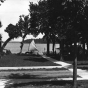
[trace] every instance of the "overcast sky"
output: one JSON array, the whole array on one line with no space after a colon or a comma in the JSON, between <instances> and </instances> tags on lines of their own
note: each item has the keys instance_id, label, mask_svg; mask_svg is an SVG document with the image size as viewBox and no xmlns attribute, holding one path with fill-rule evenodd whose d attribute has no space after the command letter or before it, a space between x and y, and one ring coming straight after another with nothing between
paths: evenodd
<instances>
[{"instance_id":1,"label":"overcast sky","mask_svg":"<svg viewBox=\"0 0 88 88\"><path fill-rule=\"evenodd\" d=\"M23 15L28 15L29 11L28 12L29 6L29 1L32 2L37 3L38 0L7 0L3 3L2 4L0 7L0 19L2 23L3 27L2 25L2 28L0 28L0 33L1 33L3 37L3 38L1 39L5 41L8 37L8 34L4 32L4 30L7 26L8 24L13 23L11 24L16 24L18 22L19 18L20 15L25 14ZM17 39L14 40L16 41L21 41L21 38ZM27 38L31 38L31 36L27 36Z\"/></svg>"}]
</instances>

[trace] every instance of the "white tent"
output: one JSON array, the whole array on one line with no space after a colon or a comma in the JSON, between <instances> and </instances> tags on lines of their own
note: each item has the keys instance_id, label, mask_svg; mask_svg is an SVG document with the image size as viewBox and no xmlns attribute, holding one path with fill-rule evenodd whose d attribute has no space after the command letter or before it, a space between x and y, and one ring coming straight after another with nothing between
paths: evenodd
<instances>
[{"instance_id":1,"label":"white tent","mask_svg":"<svg viewBox=\"0 0 88 88\"><path fill-rule=\"evenodd\" d=\"M31 52L38 51L38 49L37 49L34 41L33 39L29 46L28 51Z\"/></svg>"},{"instance_id":2,"label":"white tent","mask_svg":"<svg viewBox=\"0 0 88 88\"><path fill-rule=\"evenodd\" d=\"M40 50L38 50L34 41L33 39L32 41L29 45L28 49L28 53L37 54L37 55L41 55L44 54L38 51ZM26 51L26 53L27 53L27 52Z\"/></svg>"}]
</instances>

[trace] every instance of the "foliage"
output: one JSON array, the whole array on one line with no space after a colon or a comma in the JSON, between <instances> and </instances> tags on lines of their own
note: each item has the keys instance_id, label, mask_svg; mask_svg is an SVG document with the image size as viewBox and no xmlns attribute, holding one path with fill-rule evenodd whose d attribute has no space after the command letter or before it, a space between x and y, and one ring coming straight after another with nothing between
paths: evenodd
<instances>
[{"instance_id":1,"label":"foliage","mask_svg":"<svg viewBox=\"0 0 88 88\"><path fill-rule=\"evenodd\" d=\"M55 27L56 33L57 31L58 39L59 37L62 41L64 35L65 37L70 39L69 37L71 37L71 40L73 39L74 43L74 48L75 52L74 56L75 55L73 67L73 80L74 88L76 88L77 70L77 50L76 45L77 41L81 38L79 37L82 37L84 41L85 36L84 38L85 34L85 30L87 33L88 26L88 22L87 15L85 13L85 8L87 1L85 0L48 0L49 14L49 21L52 29L52 25L54 29ZM84 42L83 47L85 50L85 41L82 42ZM61 49L61 55L62 53L62 48ZM68 36L69 33L70 36ZM81 36L78 35L82 34L81 35ZM62 47L62 43L61 46Z\"/></svg>"},{"instance_id":2,"label":"foliage","mask_svg":"<svg viewBox=\"0 0 88 88\"><path fill-rule=\"evenodd\" d=\"M80 0L54 0L56 1L52 0L48 0L49 14L49 20L51 21L49 21L52 26L54 27L58 34L58 38L60 34L61 38L62 37L68 32L70 32L70 30L78 31L82 31L82 28L84 27L81 27L83 22L87 21L85 19L84 12L84 8L83 1L82 0L78 1Z\"/></svg>"},{"instance_id":3,"label":"foliage","mask_svg":"<svg viewBox=\"0 0 88 88\"><path fill-rule=\"evenodd\" d=\"M29 15L26 16L22 15L21 15L17 24L18 29L20 30L22 35L20 36L22 36L22 40L20 48L21 48L20 54L22 51L24 40L26 36L26 35L31 33L30 28Z\"/></svg>"},{"instance_id":4,"label":"foliage","mask_svg":"<svg viewBox=\"0 0 88 88\"><path fill-rule=\"evenodd\" d=\"M29 15L25 16L26 15L21 15L17 24L17 25L19 29L20 31L21 29L22 35L28 34L30 31L29 19Z\"/></svg>"},{"instance_id":5,"label":"foliage","mask_svg":"<svg viewBox=\"0 0 88 88\"><path fill-rule=\"evenodd\" d=\"M47 42L47 47L49 47L49 41L48 41L50 37L51 33L50 35L51 31L51 27L49 26L48 13L48 9L47 0L41 0L37 3L39 4L30 3L30 11L29 9L30 13L30 18L31 16L30 20L30 24L31 28L35 29L37 32L37 34L41 32L41 33L45 35L44 38L46 38ZM46 49L48 49L47 52L49 52L49 48Z\"/></svg>"},{"instance_id":6,"label":"foliage","mask_svg":"<svg viewBox=\"0 0 88 88\"><path fill-rule=\"evenodd\" d=\"M48 18L47 13L47 4L46 0L42 1L41 0L37 3L39 4L36 4L30 3L30 11L29 9L30 15L30 28L31 26L32 30L33 28L37 35L39 32L44 33L44 32L48 26L48 23L47 16Z\"/></svg>"},{"instance_id":7,"label":"foliage","mask_svg":"<svg viewBox=\"0 0 88 88\"><path fill-rule=\"evenodd\" d=\"M2 46L2 51L4 49L8 42L12 39L17 38L21 36L21 32L18 28L17 25L10 24L6 27L5 32L7 32L9 36L9 37L4 43Z\"/></svg>"},{"instance_id":8,"label":"foliage","mask_svg":"<svg viewBox=\"0 0 88 88\"><path fill-rule=\"evenodd\" d=\"M9 36L9 37L13 38L17 38L17 37L21 36L21 32L17 26L16 24L16 26L12 24L10 24L6 27L5 32L7 32Z\"/></svg>"}]
</instances>

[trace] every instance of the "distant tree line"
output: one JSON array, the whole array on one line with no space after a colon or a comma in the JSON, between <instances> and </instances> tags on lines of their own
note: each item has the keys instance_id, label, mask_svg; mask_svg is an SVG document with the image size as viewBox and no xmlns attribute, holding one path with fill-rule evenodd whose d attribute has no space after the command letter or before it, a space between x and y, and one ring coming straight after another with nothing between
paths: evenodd
<instances>
[{"instance_id":1,"label":"distant tree line","mask_svg":"<svg viewBox=\"0 0 88 88\"><path fill-rule=\"evenodd\" d=\"M28 39L23 42L25 43L29 43L30 44L32 40L36 41L35 42L35 43L42 44L46 44L47 42L47 41L41 38L41 40L39 37L39 39Z\"/></svg>"}]
</instances>

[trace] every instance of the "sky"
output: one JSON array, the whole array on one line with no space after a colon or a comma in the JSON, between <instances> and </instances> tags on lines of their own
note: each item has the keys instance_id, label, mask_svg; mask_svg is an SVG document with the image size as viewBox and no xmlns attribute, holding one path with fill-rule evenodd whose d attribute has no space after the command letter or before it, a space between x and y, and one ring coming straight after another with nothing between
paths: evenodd
<instances>
[{"instance_id":1,"label":"sky","mask_svg":"<svg viewBox=\"0 0 88 88\"><path fill-rule=\"evenodd\" d=\"M4 41L8 38L8 34L5 32L4 31L7 26L11 23L15 25L18 21L19 20L19 16L22 15L28 15L29 13L28 8L29 10L29 2L37 3L39 1L37 0L6 0L5 2L1 4L0 9L0 20L2 23L2 27L0 29L0 34L2 34L2 40ZM21 38L17 38L19 39L14 39L14 41L20 41L23 39ZM26 39L33 38L30 34L30 37L29 34L26 38ZM38 37L39 38L43 37L42 36L41 33Z\"/></svg>"}]
</instances>

